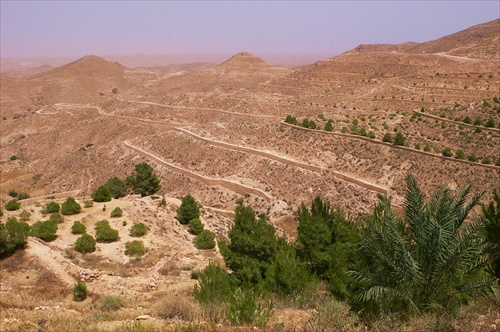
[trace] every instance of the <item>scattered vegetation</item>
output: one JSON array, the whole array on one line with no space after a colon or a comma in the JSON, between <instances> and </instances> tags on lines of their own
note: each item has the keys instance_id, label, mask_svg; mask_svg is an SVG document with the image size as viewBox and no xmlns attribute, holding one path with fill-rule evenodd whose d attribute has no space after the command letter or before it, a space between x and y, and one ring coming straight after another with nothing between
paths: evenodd
<instances>
[{"instance_id":1,"label":"scattered vegetation","mask_svg":"<svg viewBox=\"0 0 500 332\"><path fill-rule=\"evenodd\" d=\"M79 281L74 285L73 292L73 297L74 301L79 302L84 301L87 297L87 288L85 283L81 281Z\"/></svg>"},{"instance_id":2,"label":"scattered vegetation","mask_svg":"<svg viewBox=\"0 0 500 332\"><path fill-rule=\"evenodd\" d=\"M30 226L25 222L20 222L14 217L8 217L5 223L0 223L0 257L2 257L14 253L18 249L23 248L27 242L28 237L30 232Z\"/></svg>"},{"instance_id":3,"label":"scattered vegetation","mask_svg":"<svg viewBox=\"0 0 500 332\"><path fill-rule=\"evenodd\" d=\"M121 217L123 214L123 212L121 208L120 207L116 207L115 210L114 208L110 215L111 218Z\"/></svg>"},{"instance_id":4,"label":"scattered vegetation","mask_svg":"<svg viewBox=\"0 0 500 332\"><path fill-rule=\"evenodd\" d=\"M100 221L96 222L95 226L96 234L96 241L99 242L109 243L118 240L119 234L118 230L111 228L111 227L108 220L105 219Z\"/></svg>"},{"instance_id":5,"label":"scattered vegetation","mask_svg":"<svg viewBox=\"0 0 500 332\"><path fill-rule=\"evenodd\" d=\"M79 221L75 221L73 225L72 226L71 230L72 234L82 234L86 233L86 226L82 223Z\"/></svg>"},{"instance_id":6,"label":"scattered vegetation","mask_svg":"<svg viewBox=\"0 0 500 332\"><path fill-rule=\"evenodd\" d=\"M58 229L58 225L53 222L49 220L43 222L42 221L38 221L31 227L31 231L30 235L41 239L44 241L48 242L52 241L56 239L56 233Z\"/></svg>"},{"instance_id":7,"label":"scattered vegetation","mask_svg":"<svg viewBox=\"0 0 500 332\"><path fill-rule=\"evenodd\" d=\"M208 230L204 230L194 238L194 244L197 249L205 250L214 248L216 244L215 241L215 234L212 232Z\"/></svg>"},{"instance_id":8,"label":"scattered vegetation","mask_svg":"<svg viewBox=\"0 0 500 332\"><path fill-rule=\"evenodd\" d=\"M75 242L75 250L81 253L91 253L95 251L96 243L96 241L93 236L85 233L83 235L78 238Z\"/></svg>"},{"instance_id":9,"label":"scattered vegetation","mask_svg":"<svg viewBox=\"0 0 500 332\"><path fill-rule=\"evenodd\" d=\"M57 202L53 201L52 201L48 203L42 208L42 214L47 214L56 213L60 212L60 206Z\"/></svg>"},{"instance_id":10,"label":"scattered vegetation","mask_svg":"<svg viewBox=\"0 0 500 332\"><path fill-rule=\"evenodd\" d=\"M154 194L161 189L160 181L150 165L146 163L142 163L135 166L135 174L130 176L126 180L126 184L131 188L133 192L137 194L141 194L141 198L142 197Z\"/></svg>"},{"instance_id":11,"label":"scattered vegetation","mask_svg":"<svg viewBox=\"0 0 500 332\"><path fill-rule=\"evenodd\" d=\"M130 235L134 237L139 237L143 236L148 232L149 228L148 226L147 226L143 223L137 223L133 225L130 230Z\"/></svg>"},{"instance_id":12,"label":"scattered vegetation","mask_svg":"<svg viewBox=\"0 0 500 332\"><path fill-rule=\"evenodd\" d=\"M8 211L12 211L19 210L22 204L15 199L14 199L12 200L11 200L6 203L5 204L5 209Z\"/></svg>"},{"instance_id":13,"label":"scattered vegetation","mask_svg":"<svg viewBox=\"0 0 500 332\"><path fill-rule=\"evenodd\" d=\"M72 215L77 214L81 212L81 208L80 204L77 203L73 197L68 197L66 201L62 204L61 209L61 213L64 215Z\"/></svg>"},{"instance_id":14,"label":"scattered vegetation","mask_svg":"<svg viewBox=\"0 0 500 332\"><path fill-rule=\"evenodd\" d=\"M182 200L180 207L176 210L177 214L176 218L180 223L185 225L189 223L190 220L199 218L200 214L200 209L201 205L188 193Z\"/></svg>"},{"instance_id":15,"label":"scattered vegetation","mask_svg":"<svg viewBox=\"0 0 500 332\"><path fill-rule=\"evenodd\" d=\"M147 248L144 245L142 241L135 240L130 242L126 242L125 246L126 250L125 249L125 254L129 256L135 256L137 257L142 256L147 252Z\"/></svg>"}]
</instances>

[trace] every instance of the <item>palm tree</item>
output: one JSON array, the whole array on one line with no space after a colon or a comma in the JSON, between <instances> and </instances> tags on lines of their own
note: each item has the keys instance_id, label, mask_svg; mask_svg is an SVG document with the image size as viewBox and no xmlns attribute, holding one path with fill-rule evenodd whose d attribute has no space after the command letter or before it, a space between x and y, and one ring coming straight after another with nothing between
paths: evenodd
<instances>
[{"instance_id":1,"label":"palm tree","mask_svg":"<svg viewBox=\"0 0 500 332\"><path fill-rule=\"evenodd\" d=\"M378 314L396 312L406 316L427 311L447 314L453 316L466 301L484 295L492 294L494 279L483 270L489 264L491 257L486 253L489 245L481 234L483 225L480 220L465 222L472 208L477 205L482 195L477 195L468 200L470 185L453 195L448 187L441 187L426 201L413 176L409 175L406 180L407 188L404 207L405 217L401 219L397 217L387 197L379 196L379 200L375 207L374 214L370 216L359 244L362 260L349 272L356 282L357 299L366 311Z\"/></svg>"}]
</instances>

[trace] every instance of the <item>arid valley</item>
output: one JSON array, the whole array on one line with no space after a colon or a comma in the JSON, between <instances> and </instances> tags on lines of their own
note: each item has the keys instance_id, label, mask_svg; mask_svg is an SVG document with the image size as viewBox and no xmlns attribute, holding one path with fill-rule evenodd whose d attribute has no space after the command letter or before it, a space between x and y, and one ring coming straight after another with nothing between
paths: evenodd
<instances>
[{"instance_id":1,"label":"arid valley","mask_svg":"<svg viewBox=\"0 0 500 332\"><path fill-rule=\"evenodd\" d=\"M471 184L471 195L484 193L480 204L488 204L493 198L493 188L500 188L500 19L422 43L361 45L337 56L298 66L272 64L243 50L220 63L200 62L160 66L129 66L93 54L56 67L45 64L29 67L11 62L1 74L0 198L3 212L2 223L26 210L28 225L49 217L41 211L51 200L61 204L71 196L82 206L81 213L64 216L55 240L48 242L29 236L24 248L0 260L0 331L54 331L64 327L68 331L211 331L297 331L368 330L367 324L350 322L347 314L341 317L350 327L326 327L312 320L318 311L312 307L288 306L286 301L275 301L274 313L267 323L259 326L210 321L191 296L198 281L191 276L211 263L226 267L220 247L204 251L193 246L194 235L175 218L183 197L190 194L201 204L200 221L219 239L227 239L237 206L249 206L276 228L276 234L292 242L297 241L297 208L319 196L354 221L372 213L379 194L390 197L397 213L403 214L407 189L405 179L412 174L427 197L443 184L455 191ZM139 163L149 163L160 180L161 189L152 195L141 196L130 191L123 197L106 202L88 203L97 189L112 177L126 179ZM94 225L104 218L119 232L119 241L98 244L92 254L75 251L74 221L81 221L94 237ZM500 308L497 303L477 307L481 312L462 314L463 320L449 328L459 331L500 329ZM125 255L125 243L135 239L129 232L132 224L143 223L150 229L141 239L148 250L139 260ZM87 300L74 302L71 290L78 279L85 279L89 294ZM103 313L101 305L107 296L119 297L125 304L118 310ZM12 192L28 194L18 210L8 211L3 206L13 199ZM370 326L377 331L401 331L405 326L389 323ZM407 331L429 330L425 322L413 321ZM124 213L112 219L109 213L119 206ZM479 205L471 211L471 220L482 213Z\"/></svg>"}]
</instances>

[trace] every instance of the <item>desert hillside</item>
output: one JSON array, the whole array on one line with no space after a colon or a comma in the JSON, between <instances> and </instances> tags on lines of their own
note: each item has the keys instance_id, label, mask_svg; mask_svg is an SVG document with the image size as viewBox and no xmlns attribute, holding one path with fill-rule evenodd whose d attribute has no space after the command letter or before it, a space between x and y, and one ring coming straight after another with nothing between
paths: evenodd
<instances>
[{"instance_id":1,"label":"desert hillside","mask_svg":"<svg viewBox=\"0 0 500 332\"><path fill-rule=\"evenodd\" d=\"M162 188L152 196L131 195L105 203L94 202L59 224L55 241L47 242L29 236L26 248L0 261L0 307L7 316L0 323L0 330L33 330L39 325L47 330L65 320L103 330L117 331L144 314L154 330L179 327L181 322L195 321L199 310L189 297L196 282L191 276L212 262L225 266L219 248L200 250L193 245L194 236L174 218L181 199L190 193L202 206L201 222L219 238L227 238L236 205L250 206L292 242L297 236L297 222L294 214L303 201L308 204L318 195L354 220L371 212L379 194L389 196L396 207L402 209L407 175L412 173L427 196L443 184L455 190L471 185L471 195L484 193L482 204L491 201L493 189L500 187L500 19L428 42L393 45L361 45L348 52L294 69L279 68L248 52L239 53L218 64L206 63L130 68L94 55L57 67L38 67L28 72L1 72L0 108L0 199L3 213L2 222L27 210L29 225L49 217L40 211L50 201L62 202L73 196L83 207L97 189L112 177L127 178L139 163L149 163L159 177ZM119 241L98 244L96 252L87 255L74 251L77 236L70 231L75 221L81 221L94 236L96 222L106 218L119 233ZM311 308L289 309L283 303L267 326L284 327L279 331L305 329L315 313ZM149 250L140 260L125 255L125 243L133 240L129 228L139 221L149 226L149 232L141 239ZM127 304L115 313L91 321L90 316L106 296L122 297ZM89 301L74 303L69 290L78 279L88 275ZM4 204L13 199L12 192L28 194L17 211L5 211ZM490 327L500 316L497 309L486 318ZM112 209L119 206L125 213L119 218L110 218ZM42 312L55 313L50 323ZM477 216L481 209L477 206L470 215ZM483 327L474 321L468 328ZM69 331L81 328L70 325Z\"/></svg>"}]
</instances>

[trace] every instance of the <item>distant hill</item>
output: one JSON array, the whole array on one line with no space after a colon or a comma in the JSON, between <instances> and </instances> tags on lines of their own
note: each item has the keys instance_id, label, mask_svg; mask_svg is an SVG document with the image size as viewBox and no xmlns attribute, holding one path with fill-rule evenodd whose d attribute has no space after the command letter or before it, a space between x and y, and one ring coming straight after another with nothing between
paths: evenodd
<instances>
[{"instance_id":1,"label":"distant hill","mask_svg":"<svg viewBox=\"0 0 500 332\"><path fill-rule=\"evenodd\" d=\"M126 81L126 73L128 68L116 62L112 62L97 56L90 55L70 63L36 75L31 80L31 84L42 84L41 92L46 102L80 102L89 98L97 98L103 94L110 94L112 89L117 88L119 92L128 85Z\"/></svg>"},{"instance_id":2,"label":"distant hill","mask_svg":"<svg viewBox=\"0 0 500 332\"><path fill-rule=\"evenodd\" d=\"M473 26L464 30L430 41L419 43L410 42L399 44L362 44L345 53L378 52L424 53L426 54L441 53L446 53L450 55L454 55L480 59L487 59L498 58L500 55L500 19Z\"/></svg>"},{"instance_id":3,"label":"distant hill","mask_svg":"<svg viewBox=\"0 0 500 332\"><path fill-rule=\"evenodd\" d=\"M473 58L490 59L494 57L498 59L500 50L500 19L473 26L464 30L443 37L435 40L422 43L410 49L409 52L416 53L426 52L427 53L435 53L446 52L450 54L464 56Z\"/></svg>"},{"instance_id":4,"label":"distant hill","mask_svg":"<svg viewBox=\"0 0 500 332\"><path fill-rule=\"evenodd\" d=\"M201 92L216 91L227 91L238 88L248 88L267 81L279 76L285 75L291 72L289 69L278 67L271 64L256 56L246 52L242 52L233 56L227 60L211 68L166 78L159 85L160 89L172 92L181 91Z\"/></svg>"},{"instance_id":5,"label":"distant hill","mask_svg":"<svg viewBox=\"0 0 500 332\"><path fill-rule=\"evenodd\" d=\"M59 67L42 74L42 76L60 77L65 76L73 78L92 78L97 79L101 78L122 77L127 68L119 63L109 61L101 57L90 55L75 61Z\"/></svg>"},{"instance_id":6,"label":"distant hill","mask_svg":"<svg viewBox=\"0 0 500 332\"><path fill-rule=\"evenodd\" d=\"M216 65L212 70L223 73L231 72L250 73L259 73L271 71L285 71L283 68L277 67L254 55L247 52L242 52L233 56L220 64Z\"/></svg>"}]
</instances>

